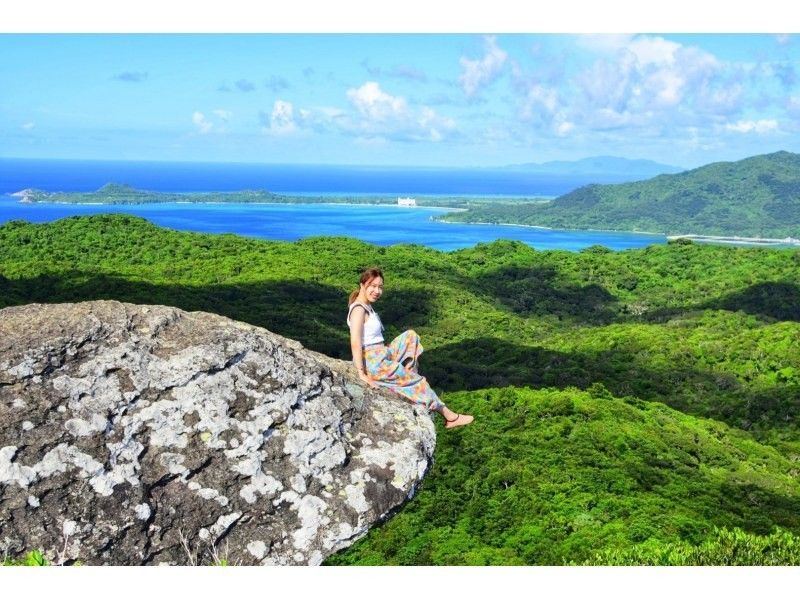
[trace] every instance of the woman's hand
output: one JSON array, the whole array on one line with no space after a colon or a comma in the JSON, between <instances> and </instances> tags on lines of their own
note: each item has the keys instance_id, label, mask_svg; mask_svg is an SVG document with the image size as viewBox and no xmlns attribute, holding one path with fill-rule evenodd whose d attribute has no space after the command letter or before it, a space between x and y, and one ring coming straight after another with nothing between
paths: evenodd
<instances>
[{"instance_id":1,"label":"woman's hand","mask_svg":"<svg viewBox=\"0 0 800 598\"><path fill-rule=\"evenodd\" d=\"M365 371L359 369L358 373L358 377L363 381L373 388L378 388L378 386L369 376Z\"/></svg>"}]
</instances>

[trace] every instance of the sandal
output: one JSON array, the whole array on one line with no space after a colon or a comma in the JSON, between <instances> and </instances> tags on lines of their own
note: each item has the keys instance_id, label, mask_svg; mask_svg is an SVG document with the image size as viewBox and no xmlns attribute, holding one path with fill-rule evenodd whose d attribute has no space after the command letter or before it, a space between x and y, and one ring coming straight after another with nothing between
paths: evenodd
<instances>
[{"instance_id":1,"label":"sandal","mask_svg":"<svg viewBox=\"0 0 800 598\"><path fill-rule=\"evenodd\" d=\"M457 427L467 425L473 421L474 417L469 415L463 414L456 414L456 417L452 419L448 419L443 415L446 422L447 422L445 426L448 429ZM469 420L459 424L453 425L447 425L453 423L463 417Z\"/></svg>"}]
</instances>

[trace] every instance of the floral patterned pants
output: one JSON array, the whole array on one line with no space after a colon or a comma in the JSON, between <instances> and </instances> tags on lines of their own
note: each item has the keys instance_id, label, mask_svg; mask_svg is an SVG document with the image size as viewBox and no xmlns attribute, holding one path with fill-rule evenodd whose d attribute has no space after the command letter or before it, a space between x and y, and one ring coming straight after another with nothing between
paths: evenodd
<instances>
[{"instance_id":1,"label":"floral patterned pants","mask_svg":"<svg viewBox=\"0 0 800 598\"><path fill-rule=\"evenodd\" d=\"M412 330L407 330L395 338L388 346L383 344L366 347L364 353L366 368L370 376L376 383L402 395L414 403L426 406L427 410L439 410L444 407L444 403L439 399L424 377L417 373L417 360L424 350L416 332ZM402 364L408 358L412 359L406 366Z\"/></svg>"}]
</instances>

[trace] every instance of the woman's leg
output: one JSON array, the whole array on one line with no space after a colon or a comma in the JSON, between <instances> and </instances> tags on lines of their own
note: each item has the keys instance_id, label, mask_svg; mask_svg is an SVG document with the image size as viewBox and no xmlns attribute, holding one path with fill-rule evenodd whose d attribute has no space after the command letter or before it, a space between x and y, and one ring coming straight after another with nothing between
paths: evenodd
<instances>
[{"instance_id":1,"label":"woman's leg","mask_svg":"<svg viewBox=\"0 0 800 598\"><path fill-rule=\"evenodd\" d=\"M418 334L413 330L407 330L396 337L388 346L390 353L390 358L399 363L405 368L416 373L418 370L418 358L424 351Z\"/></svg>"},{"instance_id":2,"label":"woman's leg","mask_svg":"<svg viewBox=\"0 0 800 598\"><path fill-rule=\"evenodd\" d=\"M437 410L445 419L445 428L451 428L469 424L474 420L473 416L465 414L459 414L454 412L445 406L443 405L442 410Z\"/></svg>"},{"instance_id":3,"label":"woman's leg","mask_svg":"<svg viewBox=\"0 0 800 598\"><path fill-rule=\"evenodd\" d=\"M399 361L412 356L416 366L416 358L423 352L418 337L414 331L407 331L395 338L389 346L365 350L365 362L370 375L376 383L404 396L408 400L416 404L425 406L427 410L439 412L446 420L445 427L450 428L470 424L474 416L454 413L439 398L430 386L425 377L421 376L415 371L404 367Z\"/></svg>"},{"instance_id":4,"label":"woman's leg","mask_svg":"<svg viewBox=\"0 0 800 598\"><path fill-rule=\"evenodd\" d=\"M415 333L408 331L397 337L389 346L365 350L365 361L370 375L376 383L402 395L412 402L417 404L424 405L428 410L441 411L444 405L430 386L425 377L418 374L415 370L404 367L400 362L404 357L416 357L422 350Z\"/></svg>"}]
</instances>

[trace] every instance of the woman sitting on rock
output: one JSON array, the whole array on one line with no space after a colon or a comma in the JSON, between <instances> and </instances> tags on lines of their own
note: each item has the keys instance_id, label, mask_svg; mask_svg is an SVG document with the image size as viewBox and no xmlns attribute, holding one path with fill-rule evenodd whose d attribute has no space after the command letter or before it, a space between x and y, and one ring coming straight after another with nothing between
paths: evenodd
<instances>
[{"instance_id":1,"label":"woman sitting on rock","mask_svg":"<svg viewBox=\"0 0 800 598\"><path fill-rule=\"evenodd\" d=\"M359 289L350 294L347 322L350 328L353 360L360 379L374 387L383 386L404 396L413 403L424 405L429 410L438 412L446 419L445 428L453 428L471 423L474 418L470 415L454 413L439 399L424 377L417 373L418 359L423 351L418 335L412 330L407 330L394 339L387 347L384 343L382 322L371 305L382 296L384 282L382 270L370 267L361 274Z\"/></svg>"}]
</instances>

